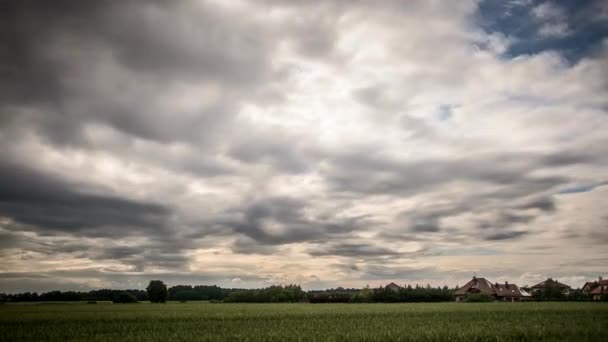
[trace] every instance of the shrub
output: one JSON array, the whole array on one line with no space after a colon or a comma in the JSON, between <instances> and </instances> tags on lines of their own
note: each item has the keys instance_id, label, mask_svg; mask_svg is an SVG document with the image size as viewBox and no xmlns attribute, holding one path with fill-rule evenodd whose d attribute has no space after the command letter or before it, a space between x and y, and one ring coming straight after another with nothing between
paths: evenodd
<instances>
[{"instance_id":1,"label":"shrub","mask_svg":"<svg viewBox=\"0 0 608 342\"><path fill-rule=\"evenodd\" d=\"M113 303L138 303L137 299L130 293L126 292L122 292L116 296L113 300Z\"/></svg>"},{"instance_id":2,"label":"shrub","mask_svg":"<svg viewBox=\"0 0 608 342\"><path fill-rule=\"evenodd\" d=\"M374 291L370 290L369 286L366 286L359 292L353 295L350 299L351 302L356 303L365 303L372 302L373 300L373 292Z\"/></svg>"},{"instance_id":3,"label":"shrub","mask_svg":"<svg viewBox=\"0 0 608 342\"><path fill-rule=\"evenodd\" d=\"M485 294L479 293L481 294L470 294L465 297L464 302L494 302L495 298L491 295Z\"/></svg>"}]
</instances>

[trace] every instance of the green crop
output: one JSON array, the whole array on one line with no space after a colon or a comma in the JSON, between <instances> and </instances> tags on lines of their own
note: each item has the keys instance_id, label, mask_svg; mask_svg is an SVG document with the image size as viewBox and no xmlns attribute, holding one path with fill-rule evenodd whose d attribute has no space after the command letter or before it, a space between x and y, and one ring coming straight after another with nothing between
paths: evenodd
<instances>
[{"instance_id":1,"label":"green crop","mask_svg":"<svg viewBox=\"0 0 608 342\"><path fill-rule=\"evenodd\" d=\"M214 304L210 303L124 304L10 304L0 305L0 341L56 341L60 340L81 341L207 341L232 340L257 341L383 341L392 340L415 341L513 341L517 340L576 341L608 341L608 303L550 303L465 303L367 304Z\"/></svg>"}]
</instances>

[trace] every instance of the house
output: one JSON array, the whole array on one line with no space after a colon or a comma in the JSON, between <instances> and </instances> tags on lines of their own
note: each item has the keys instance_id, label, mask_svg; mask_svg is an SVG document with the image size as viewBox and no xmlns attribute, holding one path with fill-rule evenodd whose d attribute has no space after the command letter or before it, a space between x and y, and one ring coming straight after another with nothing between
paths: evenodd
<instances>
[{"instance_id":1,"label":"house","mask_svg":"<svg viewBox=\"0 0 608 342\"><path fill-rule=\"evenodd\" d=\"M584 293L592 297L593 300L600 300L603 295L608 295L608 280L603 280L601 276L597 281L591 282L586 282L582 289Z\"/></svg>"},{"instance_id":2,"label":"house","mask_svg":"<svg viewBox=\"0 0 608 342\"><path fill-rule=\"evenodd\" d=\"M401 288L402 287L398 285L393 282L389 283L391 284L386 285L386 288L391 290L395 292L399 292L399 291Z\"/></svg>"},{"instance_id":3,"label":"house","mask_svg":"<svg viewBox=\"0 0 608 342\"><path fill-rule=\"evenodd\" d=\"M493 297L499 301L512 301L510 302L526 300L531 298L530 294L516 285L506 282L503 284L493 283L484 278L478 278L474 276L471 280L462 287L456 290L454 294L455 294L456 301L461 301L471 294L485 294Z\"/></svg>"},{"instance_id":4,"label":"house","mask_svg":"<svg viewBox=\"0 0 608 342\"><path fill-rule=\"evenodd\" d=\"M571 287L565 284L561 283L556 280L551 279L553 278L548 278L548 279L530 287L530 291L532 294L539 293L544 293L546 289L551 288L558 290L562 295L567 295L571 292Z\"/></svg>"}]
</instances>

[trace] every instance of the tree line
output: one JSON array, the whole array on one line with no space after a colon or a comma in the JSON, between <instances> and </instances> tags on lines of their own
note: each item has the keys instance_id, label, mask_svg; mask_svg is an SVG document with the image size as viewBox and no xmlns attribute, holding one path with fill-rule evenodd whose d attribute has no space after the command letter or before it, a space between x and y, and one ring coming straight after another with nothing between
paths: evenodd
<instances>
[{"instance_id":1,"label":"tree line","mask_svg":"<svg viewBox=\"0 0 608 342\"><path fill-rule=\"evenodd\" d=\"M423 287L417 285L413 287L409 286L396 290L382 287L373 289L367 287L363 289L348 289L340 288L317 291L303 291L300 285L293 284L284 286L280 285L275 285L265 288L253 289L224 288L214 285L179 285L168 287L160 280L152 280L145 290L132 289L124 290L103 289L88 291L52 291L39 294L35 292L28 292L12 294L0 294L0 302L48 302L71 301L112 301L116 303L131 303L141 301L161 302L170 301L201 301L206 300L230 303L298 302L324 303L375 302L418 302L427 301L432 302L453 300L452 291L445 287L441 288Z\"/></svg>"},{"instance_id":2,"label":"tree line","mask_svg":"<svg viewBox=\"0 0 608 342\"><path fill-rule=\"evenodd\" d=\"M12 294L0 294L0 303L11 302L40 302L85 301L89 302L106 301L112 301L116 303L135 303L141 301L147 301L161 303L168 301L202 301L206 300L230 303L300 302L321 303L367 303L422 302L445 302L454 301L454 288L411 285L403 287L388 286L384 287L357 289L353 288L347 289L339 287L334 289L305 291L298 285L294 284L284 286L278 285L257 289L224 288L214 285L179 285L168 287L160 280L151 280L146 290L132 289L123 290L103 289L83 292L77 291L52 291L39 294L35 292L28 292ZM579 289L573 290L566 295L557 288L549 286L542 291L533 293L533 299L540 301L583 301L591 299ZM485 298L472 296L469 301L492 301L494 298Z\"/></svg>"}]
</instances>

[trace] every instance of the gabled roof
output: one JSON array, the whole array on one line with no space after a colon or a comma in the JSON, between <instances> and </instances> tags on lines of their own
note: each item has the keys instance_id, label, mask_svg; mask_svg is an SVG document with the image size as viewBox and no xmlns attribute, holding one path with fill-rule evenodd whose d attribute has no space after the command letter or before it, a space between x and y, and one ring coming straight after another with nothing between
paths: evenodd
<instances>
[{"instance_id":1,"label":"gabled roof","mask_svg":"<svg viewBox=\"0 0 608 342\"><path fill-rule=\"evenodd\" d=\"M462 287L455 291L455 295L464 295L468 293L482 293L491 295L495 295L496 293L494 289L493 284L484 278L479 278L473 277L473 279L467 283Z\"/></svg>"},{"instance_id":2,"label":"gabled roof","mask_svg":"<svg viewBox=\"0 0 608 342\"><path fill-rule=\"evenodd\" d=\"M481 293L491 295L495 295L498 297L530 297L530 294L515 284L503 283L505 284L492 283L484 278L477 278L475 277L462 287L455 291L455 295L465 295L469 293Z\"/></svg>"},{"instance_id":3,"label":"gabled roof","mask_svg":"<svg viewBox=\"0 0 608 342\"><path fill-rule=\"evenodd\" d=\"M533 289L541 289L546 287L548 282L552 283L553 286L561 288L571 288L571 287L565 284L561 283L556 280L550 278L537 284L531 287Z\"/></svg>"},{"instance_id":4,"label":"gabled roof","mask_svg":"<svg viewBox=\"0 0 608 342\"><path fill-rule=\"evenodd\" d=\"M608 279L604 280L602 280L596 281L598 280L591 282L586 282L583 287L585 287L589 285L591 287L595 287L599 285L608 285Z\"/></svg>"},{"instance_id":5,"label":"gabled roof","mask_svg":"<svg viewBox=\"0 0 608 342\"><path fill-rule=\"evenodd\" d=\"M608 294L608 288L607 286L602 284L602 286L597 286L589 293L592 294Z\"/></svg>"},{"instance_id":6,"label":"gabled roof","mask_svg":"<svg viewBox=\"0 0 608 342\"><path fill-rule=\"evenodd\" d=\"M495 286L497 295L501 297L528 297L532 296L529 293L522 289L518 286L514 284L510 284L506 283L507 284L496 284Z\"/></svg>"},{"instance_id":7,"label":"gabled roof","mask_svg":"<svg viewBox=\"0 0 608 342\"><path fill-rule=\"evenodd\" d=\"M390 283L385 286L388 287L395 287L400 288L402 287L398 285L393 282Z\"/></svg>"}]
</instances>

